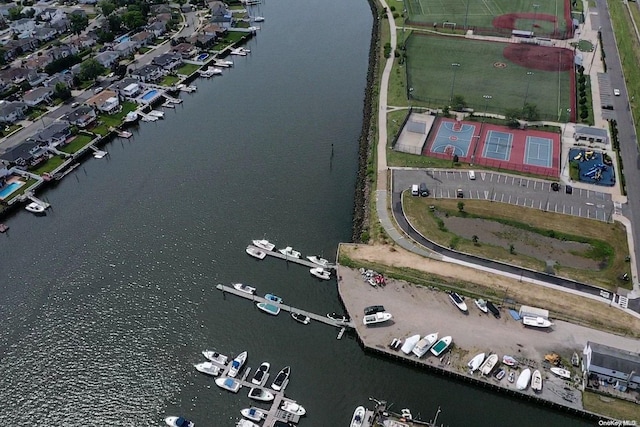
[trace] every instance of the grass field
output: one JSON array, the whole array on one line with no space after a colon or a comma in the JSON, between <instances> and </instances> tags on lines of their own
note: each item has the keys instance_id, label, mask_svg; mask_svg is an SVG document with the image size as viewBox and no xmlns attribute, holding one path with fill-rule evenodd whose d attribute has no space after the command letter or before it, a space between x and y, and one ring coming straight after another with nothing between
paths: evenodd
<instances>
[{"instance_id":1,"label":"grass field","mask_svg":"<svg viewBox=\"0 0 640 427\"><path fill-rule=\"evenodd\" d=\"M425 102L434 107L442 107L449 104L453 86L453 96L459 95L463 96L469 107L479 112L489 112L501 114L508 108L523 108L525 97L527 103L536 105L542 119L557 121L566 121L568 117L567 111L570 107L570 96L571 92L569 72L553 72L529 69L512 63L503 56L503 50L509 44L503 43L462 39L458 38L420 35L413 33L407 41L407 79L411 92L412 98ZM502 64L507 65L501 68L495 67ZM492 98L484 98L485 94ZM455 63L461 66L451 66Z\"/></svg>"}]
</instances>

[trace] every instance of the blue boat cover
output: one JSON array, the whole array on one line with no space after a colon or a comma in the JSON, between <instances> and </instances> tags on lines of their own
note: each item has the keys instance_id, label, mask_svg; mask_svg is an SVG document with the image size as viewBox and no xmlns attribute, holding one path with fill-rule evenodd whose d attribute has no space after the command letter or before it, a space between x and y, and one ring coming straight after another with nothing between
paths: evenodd
<instances>
[{"instance_id":1,"label":"blue boat cover","mask_svg":"<svg viewBox=\"0 0 640 427\"><path fill-rule=\"evenodd\" d=\"M510 309L509 312L513 319L517 321L521 320L520 319L519 313L517 311Z\"/></svg>"},{"instance_id":2,"label":"blue boat cover","mask_svg":"<svg viewBox=\"0 0 640 427\"><path fill-rule=\"evenodd\" d=\"M187 420L186 419L182 417L178 417L178 418L176 421L176 425L179 427L187 426L188 424Z\"/></svg>"},{"instance_id":3,"label":"blue boat cover","mask_svg":"<svg viewBox=\"0 0 640 427\"><path fill-rule=\"evenodd\" d=\"M232 367L234 368L238 368L240 367L240 363L236 360L234 359L232 363Z\"/></svg>"},{"instance_id":4,"label":"blue boat cover","mask_svg":"<svg viewBox=\"0 0 640 427\"><path fill-rule=\"evenodd\" d=\"M256 409L254 408L250 408L249 413L249 415L254 416L256 413Z\"/></svg>"},{"instance_id":5,"label":"blue boat cover","mask_svg":"<svg viewBox=\"0 0 640 427\"><path fill-rule=\"evenodd\" d=\"M227 378L224 383L225 386L228 387L233 387L235 383L235 381L233 379L229 378Z\"/></svg>"}]
</instances>

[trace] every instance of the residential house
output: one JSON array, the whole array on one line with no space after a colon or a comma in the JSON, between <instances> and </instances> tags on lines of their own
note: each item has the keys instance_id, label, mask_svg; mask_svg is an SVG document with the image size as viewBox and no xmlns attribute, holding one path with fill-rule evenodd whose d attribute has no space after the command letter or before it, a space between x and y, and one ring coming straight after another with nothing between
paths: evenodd
<instances>
[{"instance_id":1,"label":"residential house","mask_svg":"<svg viewBox=\"0 0 640 427\"><path fill-rule=\"evenodd\" d=\"M131 83L122 89L121 92L122 95L129 98L133 98L140 94L142 88L140 84L138 83Z\"/></svg>"},{"instance_id":2,"label":"residential house","mask_svg":"<svg viewBox=\"0 0 640 427\"><path fill-rule=\"evenodd\" d=\"M120 104L118 96L116 92L110 89L106 89L88 99L84 104L95 107L99 111L108 114L114 114L120 110Z\"/></svg>"},{"instance_id":3,"label":"residential house","mask_svg":"<svg viewBox=\"0 0 640 427\"><path fill-rule=\"evenodd\" d=\"M166 31L166 29L167 23L165 22L155 21L151 23L146 27L149 32L153 33L155 37L159 37L163 35Z\"/></svg>"},{"instance_id":4,"label":"residential house","mask_svg":"<svg viewBox=\"0 0 640 427\"><path fill-rule=\"evenodd\" d=\"M137 43L131 40L126 40L128 41L123 41L119 43L112 47L113 51L119 54L120 57L123 58L128 56L134 54L138 47Z\"/></svg>"},{"instance_id":5,"label":"residential house","mask_svg":"<svg viewBox=\"0 0 640 427\"><path fill-rule=\"evenodd\" d=\"M149 64L142 67L131 72L131 76L137 79L142 82L148 83L157 81L162 78L165 74L164 70L161 66L153 64Z\"/></svg>"},{"instance_id":6,"label":"residential house","mask_svg":"<svg viewBox=\"0 0 640 427\"><path fill-rule=\"evenodd\" d=\"M28 91L23 94L22 99L28 106L33 107L43 103L51 103L51 98L54 92L54 88L48 87L38 87Z\"/></svg>"},{"instance_id":7,"label":"residential house","mask_svg":"<svg viewBox=\"0 0 640 427\"><path fill-rule=\"evenodd\" d=\"M189 38L189 42L202 49L212 47L215 43L216 39L216 35L209 35L200 33L196 33Z\"/></svg>"},{"instance_id":8,"label":"residential house","mask_svg":"<svg viewBox=\"0 0 640 427\"><path fill-rule=\"evenodd\" d=\"M27 81L32 88L39 86L49 77L47 73L43 72L38 72L38 71L34 69L28 74L27 79Z\"/></svg>"},{"instance_id":9,"label":"residential house","mask_svg":"<svg viewBox=\"0 0 640 427\"><path fill-rule=\"evenodd\" d=\"M599 380L603 380L610 384L618 384L620 390L623 391L627 389L638 389L640 386L640 354L592 342L587 342L583 351L583 369L589 378L597 377Z\"/></svg>"},{"instance_id":10,"label":"residential house","mask_svg":"<svg viewBox=\"0 0 640 427\"><path fill-rule=\"evenodd\" d=\"M14 123L24 118L25 116L25 112L28 107L25 103L21 102L4 101L0 101L0 122L5 123Z\"/></svg>"},{"instance_id":11,"label":"residential house","mask_svg":"<svg viewBox=\"0 0 640 427\"><path fill-rule=\"evenodd\" d=\"M65 17L65 13L64 10L56 8L45 8L40 14L40 19L43 21L49 22L50 21L57 18L58 19Z\"/></svg>"},{"instance_id":12,"label":"residential house","mask_svg":"<svg viewBox=\"0 0 640 427\"><path fill-rule=\"evenodd\" d=\"M203 34L216 36L217 37L223 36L228 30L225 28L219 25L215 24L208 24L201 30Z\"/></svg>"},{"instance_id":13,"label":"residential house","mask_svg":"<svg viewBox=\"0 0 640 427\"><path fill-rule=\"evenodd\" d=\"M190 57L196 54L197 52L195 48L192 44L188 43L180 43L172 48L171 51L181 55L183 59L189 58Z\"/></svg>"},{"instance_id":14,"label":"residential house","mask_svg":"<svg viewBox=\"0 0 640 427\"><path fill-rule=\"evenodd\" d=\"M0 71L0 78L5 82L15 84L19 84L27 80L30 74L35 73L35 70L30 70L25 68L19 67L12 67Z\"/></svg>"},{"instance_id":15,"label":"residential house","mask_svg":"<svg viewBox=\"0 0 640 427\"><path fill-rule=\"evenodd\" d=\"M56 17L50 21L50 26L57 30L59 34L63 34L67 32L71 28L71 24L69 19L65 16L60 18Z\"/></svg>"},{"instance_id":16,"label":"residential house","mask_svg":"<svg viewBox=\"0 0 640 427\"><path fill-rule=\"evenodd\" d=\"M55 28L48 26L42 26L40 27L36 27L32 33L34 38L38 39L42 43L52 40L57 36L58 32Z\"/></svg>"},{"instance_id":17,"label":"residential house","mask_svg":"<svg viewBox=\"0 0 640 427\"><path fill-rule=\"evenodd\" d=\"M54 122L27 139L27 141L32 141L42 146L46 146L55 147L66 142L67 139L72 135L70 123L58 122Z\"/></svg>"},{"instance_id":18,"label":"residential house","mask_svg":"<svg viewBox=\"0 0 640 427\"><path fill-rule=\"evenodd\" d=\"M166 25L172 20L172 14L170 13L163 13L156 15L156 16L154 20L156 22L160 22L164 24L166 29Z\"/></svg>"},{"instance_id":19,"label":"residential house","mask_svg":"<svg viewBox=\"0 0 640 427\"><path fill-rule=\"evenodd\" d=\"M75 48L78 52L85 49L89 48L93 46L97 43L97 39L93 37L88 34L84 35L73 36L66 44L67 46L71 46Z\"/></svg>"},{"instance_id":20,"label":"residential house","mask_svg":"<svg viewBox=\"0 0 640 427\"><path fill-rule=\"evenodd\" d=\"M210 10L212 16L222 16L230 14L230 12L227 6L224 2L220 1L213 1L208 3L208 7Z\"/></svg>"},{"instance_id":21,"label":"residential house","mask_svg":"<svg viewBox=\"0 0 640 427\"><path fill-rule=\"evenodd\" d=\"M26 38L14 40L10 40L4 45L7 50L12 58L15 58L23 54L28 52L32 52L36 50L40 43L37 39L30 37Z\"/></svg>"},{"instance_id":22,"label":"residential house","mask_svg":"<svg viewBox=\"0 0 640 427\"><path fill-rule=\"evenodd\" d=\"M8 167L17 166L25 169L35 163L36 163L47 155L46 151L38 144L36 142L27 140L9 149L0 156L0 160Z\"/></svg>"},{"instance_id":23,"label":"residential house","mask_svg":"<svg viewBox=\"0 0 640 427\"><path fill-rule=\"evenodd\" d=\"M55 60L68 57L77 54L79 51L77 47L69 44L64 44L66 45L61 45L56 47L52 47L52 48L48 50L49 53L53 58Z\"/></svg>"},{"instance_id":24,"label":"residential house","mask_svg":"<svg viewBox=\"0 0 640 427\"><path fill-rule=\"evenodd\" d=\"M54 90L57 83L63 83L66 87L71 87L73 79L72 73L66 72L61 72L53 75L46 79L43 83L44 86L54 88Z\"/></svg>"},{"instance_id":25,"label":"residential house","mask_svg":"<svg viewBox=\"0 0 640 427\"><path fill-rule=\"evenodd\" d=\"M97 116L95 111L93 107L85 105L83 105L70 112L61 118L69 123L69 124L74 125L80 128L85 128L95 121Z\"/></svg>"},{"instance_id":26,"label":"residential house","mask_svg":"<svg viewBox=\"0 0 640 427\"><path fill-rule=\"evenodd\" d=\"M210 23L215 24L227 29L231 28L233 20L231 13L227 14L229 15L212 15L212 16L209 20Z\"/></svg>"},{"instance_id":27,"label":"residential house","mask_svg":"<svg viewBox=\"0 0 640 427\"><path fill-rule=\"evenodd\" d=\"M161 67L167 71L172 71L181 66L183 62L182 56L177 53L166 53L153 58L152 63Z\"/></svg>"},{"instance_id":28,"label":"residential house","mask_svg":"<svg viewBox=\"0 0 640 427\"><path fill-rule=\"evenodd\" d=\"M152 43L155 37L153 33L148 31L141 31L131 36L131 41L135 42L139 47L146 46Z\"/></svg>"},{"instance_id":29,"label":"residential house","mask_svg":"<svg viewBox=\"0 0 640 427\"><path fill-rule=\"evenodd\" d=\"M35 28L36 24L35 20L27 18L21 18L21 19L13 21L9 24L11 31L15 34L30 34Z\"/></svg>"},{"instance_id":30,"label":"residential house","mask_svg":"<svg viewBox=\"0 0 640 427\"><path fill-rule=\"evenodd\" d=\"M48 52L44 52L38 52L42 54L40 55L32 54L23 61L23 66L29 69L40 70L45 69L43 68L54 60L52 56Z\"/></svg>"},{"instance_id":31,"label":"residential house","mask_svg":"<svg viewBox=\"0 0 640 427\"><path fill-rule=\"evenodd\" d=\"M150 6L150 15L152 15L156 16L160 14L171 13L171 8L168 4L164 3L163 4L159 4L153 5Z\"/></svg>"},{"instance_id":32,"label":"residential house","mask_svg":"<svg viewBox=\"0 0 640 427\"><path fill-rule=\"evenodd\" d=\"M116 63L117 63L120 57L119 53L111 50L106 51L102 52L95 56L95 59L105 67L110 68Z\"/></svg>"},{"instance_id":33,"label":"residential house","mask_svg":"<svg viewBox=\"0 0 640 427\"><path fill-rule=\"evenodd\" d=\"M116 82L109 86L109 89L113 91L122 99L133 97L140 93L142 89L143 84L138 79L131 77L128 77Z\"/></svg>"}]
</instances>

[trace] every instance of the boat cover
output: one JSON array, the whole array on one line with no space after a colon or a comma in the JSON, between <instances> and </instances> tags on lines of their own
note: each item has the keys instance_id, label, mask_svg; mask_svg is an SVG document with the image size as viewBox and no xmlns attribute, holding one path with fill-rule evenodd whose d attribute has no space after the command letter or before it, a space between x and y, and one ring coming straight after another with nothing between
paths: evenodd
<instances>
[{"instance_id":1,"label":"boat cover","mask_svg":"<svg viewBox=\"0 0 640 427\"><path fill-rule=\"evenodd\" d=\"M176 421L176 425L179 427L184 427L188 426L188 422L185 418L181 417L179 417Z\"/></svg>"},{"instance_id":2,"label":"boat cover","mask_svg":"<svg viewBox=\"0 0 640 427\"><path fill-rule=\"evenodd\" d=\"M232 367L236 369L240 367L240 363L236 360L234 359L232 363Z\"/></svg>"},{"instance_id":3,"label":"boat cover","mask_svg":"<svg viewBox=\"0 0 640 427\"><path fill-rule=\"evenodd\" d=\"M224 381L224 385L227 387L233 387L235 383L235 381L233 379L229 378L228 378Z\"/></svg>"},{"instance_id":4,"label":"boat cover","mask_svg":"<svg viewBox=\"0 0 640 427\"><path fill-rule=\"evenodd\" d=\"M519 313L517 311L510 309L509 312L513 319L517 321L519 321L521 319Z\"/></svg>"}]
</instances>

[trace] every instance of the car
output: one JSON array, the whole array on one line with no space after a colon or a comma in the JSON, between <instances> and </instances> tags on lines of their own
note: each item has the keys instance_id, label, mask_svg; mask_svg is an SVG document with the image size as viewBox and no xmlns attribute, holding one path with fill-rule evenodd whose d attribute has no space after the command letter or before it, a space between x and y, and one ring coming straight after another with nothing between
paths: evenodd
<instances>
[{"instance_id":1,"label":"car","mask_svg":"<svg viewBox=\"0 0 640 427\"><path fill-rule=\"evenodd\" d=\"M621 94L619 89L613 89L613 92L615 96L620 96L620 94Z\"/></svg>"},{"instance_id":2,"label":"car","mask_svg":"<svg viewBox=\"0 0 640 427\"><path fill-rule=\"evenodd\" d=\"M567 186L566 184L565 189L566 194L572 194L573 190L572 186L568 185Z\"/></svg>"},{"instance_id":3,"label":"car","mask_svg":"<svg viewBox=\"0 0 640 427\"><path fill-rule=\"evenodd\" d=\"M556 182L555 182L551 184L551 187L553 191L559 191L560 187L560 184Z\"/></svg>"},{"instance_id":4,"label":"car","mask_svg":"<svg viewBox=\"0 0 640 427\"><path fill-rule=\"evenodd\" d=\"M71 105L72 108L75 108L79 106L79 103L77 102L73 102Z\"/></svg>"},{"instance_id":5,"label":"car","mask_svg":"<svg viewBox=\"0 0 640 427\"><path fill-rule=\"evenodd\" d=\"M103 91L105 89L102 87L98 87L96 88L95 88L93 92L95 93L93 94L97 94Z\"/></svg>"},{"instance_id":6,"label":"car","mask_svg":"<svg viewBox=\"0 0 640 427\"><path fill-rule=\"evenodd\" d=\"M429 191L427 187L426 183L420 183L419 186L419 190L420 196L424 197L428 197L429 195Z\"/></svg>"},{"instance_id":7,"label":"car","mask_svg":"<svg viewBox=\"0 0 640 427\"><path fill-rule=\"evenodd\" d=\"M456 194L457 198L464 198L464 194L463 190L459 188L458 190L457 188Z\"/></svg>"},{"instance_id":8,"label":"car","mask_svg":"<svg viewBox=\"0 0 640 427\"><path fill-rule=\"evenodd\" d=\"M384 312L385 310L384 306L380 305L372 305L374 306L369 306L364 309L364 315L369 315L374 314L380 312Z\"/></svg>"}]
</instances>

